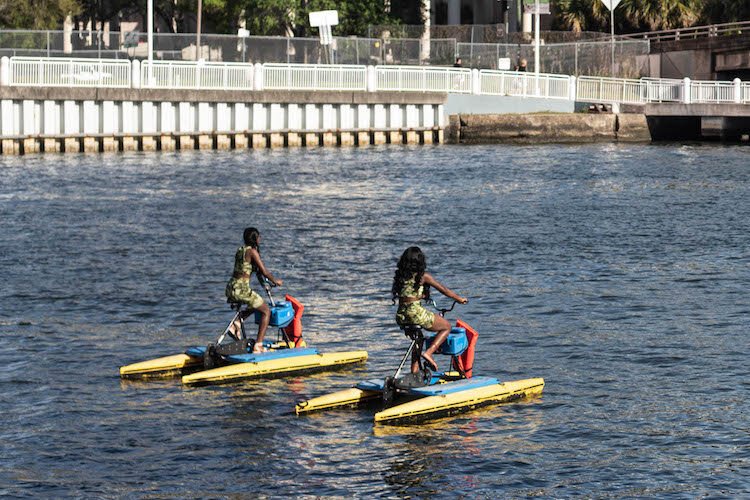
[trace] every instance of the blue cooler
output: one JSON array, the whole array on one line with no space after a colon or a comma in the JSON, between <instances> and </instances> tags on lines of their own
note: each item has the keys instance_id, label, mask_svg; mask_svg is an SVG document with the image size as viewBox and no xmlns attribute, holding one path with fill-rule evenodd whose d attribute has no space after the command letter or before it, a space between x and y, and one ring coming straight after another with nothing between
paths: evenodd
<instances>
[{"instance_id":1,"label":"blue cooler","mask_svg":"<svg viewBox=\"0 0 750 500\"><path fill-rule=\"evenodd\" d=\"M464 352L468 347L468 340L466 334L466 330L463 328L453 327L448 336L437 352L441 354L458 356ZM429 336L425 336L425 349L434 341L435 334L431 332Z\"/></svg>"},{"instance_id":2,"label":"blue cooler","mask_svg":"<svg viewBox=\"0 0 750 500\"><path fill-rule=\"evenodd\" d=\"M275 306L268 305L271 311L269 326L282 328L290 324L294 317L294 310L291 302L280 300L282 301L277 301ZM260 324L261 314L257 310L255 313L255 320L256 324Z\"/></svg>"}]
</instances>

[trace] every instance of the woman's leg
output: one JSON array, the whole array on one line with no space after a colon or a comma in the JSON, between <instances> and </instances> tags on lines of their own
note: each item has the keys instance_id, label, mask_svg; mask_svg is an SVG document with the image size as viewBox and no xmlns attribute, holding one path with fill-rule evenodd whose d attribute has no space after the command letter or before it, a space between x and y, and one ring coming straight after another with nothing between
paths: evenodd
<instances>
[{"instance_id":1,"label":"woman's leg","mask_svg":"<svg viewBox=\"0 0 750 500\"><path fill-rule=\"evenodd\" d=\"M255 345L253 349L253 353L262 352L262 344L270 319L270 309L266 303L264 303L255 310L261 313L261 318L258 329L258 333Z\"/></svg>"},{"instance_id":2,"label":"woman's leg","mask_svg":"<svg viewBox=\"0 0 750 500\"><path fill-rule=\"evenodd\" d=\"M441 345L445 341L451 330L451 325L443 316L435 315L433 323L431 327L426 329L437 333L429 347L422 353L422 357L426 359L428 363L432 364L435 370L437 370L437 364L432 356L434 353Z\"/></svg>"}]
</instances>

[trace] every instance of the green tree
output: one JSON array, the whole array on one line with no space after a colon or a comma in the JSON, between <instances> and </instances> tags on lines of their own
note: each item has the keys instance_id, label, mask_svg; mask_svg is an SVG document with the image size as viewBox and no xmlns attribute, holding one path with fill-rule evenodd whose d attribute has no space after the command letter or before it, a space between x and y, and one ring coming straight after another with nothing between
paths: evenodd
<instances>
[{"instance_id":1,"label":"green tree","mask_svg":"<svg viewBox=\"0 0 750 500\"><path fill-rule=\"evenodd\" d=\"M696 0L623 0L621 7L626 18L638 31L649 30L666 30L691 26L699 19L700 11L700 2Z\"/></svg>"},{"instance_id":2,"label":"green tree","mask_svg":"<svg viewBox=\"0 0 750 500\"><path fill-rule=\"evenodd\" d=\"M204 0L204 16L220 33L235 33L242 17L246 22L246 27L252 35L272 35L281 36L290 35L300 37L317 36L317 29L312 29L309 24L309 12L322 10L339 10L339 25L332 28L334 35L340 36L357 35L362 36L367 34L367 27L372 24L381 24L394 22L385 11L383 0L346 0L342 1L330 0Z\"/></svg>"},{"instance_id":3,"label":"green tree","mask_svg":"<svg viewBox=\"0 0 750 500\"><path fill-rule=\"evenodd\" d=\"M554 25L559 28L567 29L577 32L591 31L593 32L604 31L608 25L609 19L608 11L600 0L560 0L555 5L557 14Z\"/></svg>"},{"instance_id":4,"label":"green tree","mask_svg":"<svg viewBox=\"0 0 750 500\"><path fill-rule=\"evenodd\" d=\"M0 0L0 28L9 29L60 29L67 15L73 16L79 13L81 8L77 0Z\"/></svg>"},{"instance_id":5,"label":"green tree","mask_svg":"<svg viewBox=\"0 0 750 500\"><path fill-rule=\"evenodd\" d=\"M743 21L750 21L750 2L746 1L732 0L708 0L705 3L701 13L701 24L716 24Z\"/></svg>"}]
</instances>

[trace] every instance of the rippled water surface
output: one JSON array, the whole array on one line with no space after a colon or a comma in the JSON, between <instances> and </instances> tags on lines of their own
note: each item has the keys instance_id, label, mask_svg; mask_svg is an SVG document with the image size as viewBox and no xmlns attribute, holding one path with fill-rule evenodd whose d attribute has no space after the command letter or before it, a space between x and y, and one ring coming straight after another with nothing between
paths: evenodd
<instances>
[{"instance_id":1,"label":"rippled water surface","mask_svg":"<svg viewBox=\"0 0 750 500\"><path fill-rule=\"evenodd\" d=\"M0 496L185 497L255 494L510 497L654 497L736 497L750 494L749 316L750 312L750 148L691 146L606 146L395 147L383 148L49 156L0 159L0 336ZM397 256L412 243L424 248L435 277L471 299L455 313L481 331L475 373L509 380L539 376L547 380L543 397L414 426L373 427L372 412L351 410L297 418L292 412L295 402L393 371L408 342L393 324L389 290ZM363 367L328 374L185 389L178 380L138 383L120 381L117 367L212 341L231 316L222 293L245 225L261 227L264 261L285 283L284 290L306 303L304 329L309 343L326 351L367 348L371 359Z\"/></svg>"}]
</instances>

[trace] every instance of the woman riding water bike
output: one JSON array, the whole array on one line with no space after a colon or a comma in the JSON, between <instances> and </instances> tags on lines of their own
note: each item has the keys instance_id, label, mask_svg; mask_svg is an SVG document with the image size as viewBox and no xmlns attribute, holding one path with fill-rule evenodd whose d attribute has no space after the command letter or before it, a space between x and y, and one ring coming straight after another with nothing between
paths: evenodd
<instances>
[{"instance_id":1,"label":"woman riding water bike","mask_svg":"<svg viewBox=\"0 0 750 500\"><path fill-rule=\"evenodd\" d=\"M249 315L256 311L261 312L261 319L259 324L257 338L253 347L253 353L263 352L263 341L270 319L270 310L264 299L256 292L250 288L250 277L255 270L260 280L261 275L277 286L281 286L283 281L274 277L265 267L260 256L260 246L261 237L259 231L252 226L244 230L243 235L244 245L238 248L236 252L232 277L227 284L225 292L229 302L246 304L247 308L243 310L238 318L230 327L230 333L239 340L241 329L240 321L244 321Z\"/></svg>"},{"instance_id":2,"label":"woman riding water bike","mask_svg":"<svg viewBox=\"0 0 750 500\"><path fill-rule=\"evenodd\" d=\"M426 272L426 258L423 252L417 247L409 247L404 252L399 260L393 281L392 290L393 301L399 300L399 305L396 315L396 322L402 328L407 325L417 325L427 330L438 333L431 344L425 351L421 353L421 357L437 371L438 366L432 356L451 332L451 325L446 319L429 311L422 306L421 301L429 299L429 287L433 287L442 294L462 304L468 303L468 299L458 295L440 283L436 279ZM419 355L416 349L412 357L411 372L415 373L419 371Z\"/></svg>"}]
</instances>

